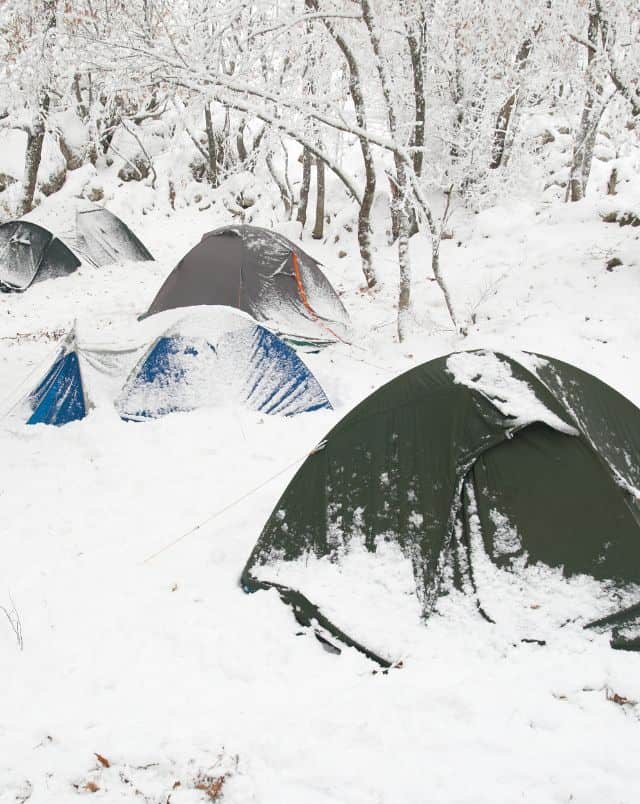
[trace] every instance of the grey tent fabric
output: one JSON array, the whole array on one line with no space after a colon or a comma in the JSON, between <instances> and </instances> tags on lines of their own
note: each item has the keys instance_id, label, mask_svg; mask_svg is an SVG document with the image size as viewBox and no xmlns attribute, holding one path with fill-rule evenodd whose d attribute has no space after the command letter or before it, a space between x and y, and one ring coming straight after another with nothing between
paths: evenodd
<instances>
[{"instance_id":1,"label":"grey tent fabric","mask_svg":"<svg viewBox=\"0 0 640 804\"><path fill-rule=\"evenodd\" d=\"M0 291L25 291L34 281L66 275L73 272L81 264L79 259L65 244L46 229L34 223L20 220L0 225Z\"/></svg>"},{"instance_id":2,"label":"grey tent fabric","mask_svg":"<svg viewBox=\"0 0 640 804\"><path fill-rule=\"evenodd\" d=\"M189 252L167 278L147 311L148 315L176 307L200 305L227 305L243 310L259 321L266 322L280 334L328 342L347 338L350 325L348 315L337 294L321 270L317 261L282 235L259 227L238 225L222 227L204 235L200 243Z\"/></svg>"},{"instance_id":3,"label":"grey tent fabric","mask_svg":"<svg viewBox=\"0 0 640 804\"><path fill-rule=\"evenodd\" d=\"M121 261L150 261L154 259L150 252L123 221L104 207L94 207L83 210L78 210L76 216L76 225L79 248L96 266L102 266Z\"/></svg>"},{"instance_id":4,"label":"grey tent fabric","mask_svg":"<svg viewBox=\"0 0 640 804\"><path fill-rule=\"evenodd\" d=\"M64 276L73 272L80 266L83 259L97 266L101 266L120 261L142 261L153 260L153 256L123 221L101 206L76 211L75 229L64 230L60 236L54 235L48 228L31 220L10 221L0 225L0 291L24 291L33 283L44 279ZM38 217L42 219L46 213L40 213Z\"/></svg>"}]
</instances>

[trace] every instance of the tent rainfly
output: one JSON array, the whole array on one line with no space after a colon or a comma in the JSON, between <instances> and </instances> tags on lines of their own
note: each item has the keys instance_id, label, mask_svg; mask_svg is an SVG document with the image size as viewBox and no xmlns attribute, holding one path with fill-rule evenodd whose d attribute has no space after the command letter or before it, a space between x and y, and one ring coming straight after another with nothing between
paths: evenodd
<instances>
[{"instance_id":1,"label":"tent rainfly","mask_svg":"<svg viewBox=\"0 0 640 804\"><path fill-rule=\"evenodd\" d=\"M332 407L318 382L292 348L246 315L230 308L215 307L192 310L162 332L140 358L116 402L116 406L122 418L136 420L155 418L171 412L192 410L203 405L225 405L240 406L267 414L293 415Z\"/></svg>"},{"instance_id":2,"label":"tent rainfly","mask_svg":"<svg viewBox=\"0 0 640 804\"><path fill-rule=\"evenodd\" d=\"M111 264L121 261L153 261L153 257L149 251L139 239L123 221L104 207L93 207L86 209L78 209L76 216L76 225L79 242L79 247L95 265L100 266Z\"/></svg>"},{"instance_id":3,"label":"tent rainfly","mask_svg":"<svg viewBox=\"0 0 640 804\"><path fill-rule=\"evenodd\" d=\"M84 340L80 344L75 331L66 338L52 364L38 385L27 398L26 422L59 425L84 418L91 407L103 404L114 405L122 420L145 421L173 412L186 412L205 406L240 406L266 414L294 415L332 407L317 380L291 347L244 314L232 309L215 307L166 313L136 324L133 329L119 333L121 342L107 346Z\"/></svg>"},{"instance_id":4,"label":"tent rainfly","mask_svg":"<svg viewBox=\"0 0 640 804\"><path fill-rule=\"evenodd\" d=\"M27 401L30 413L26 424L43 424L60 425L84 418L88 410L75 337L73 334L65 339L53 363L44 377L28 397Z\"/></svg>"},{"instance_id":5,"label":"tent rainfly","mask_svg":"<svg viewBox=\"0 0 640 804\"><path fill-rule=\"evenodd\" d=\"M567 632L556 630L566 624L610 632L613 648L640 649L640 411L623 396L594 377L558 360L531 354L507 355L481 351L451 354L419 366L386 384L350 412L307 459L274 509L242 573L244 591L274 588L293 607L299 622L314 626L321 639L352 645L385 666L397 655L396 634L458 604L472 617L481 617L520 640L546 642Z\"/></svg>"},{"instance_id":6,"label":"tent rainfly","mask_svg":"<svg viewBox=\"0 0 640 804\"><path fill-rule=\"evenodd\" d=\"M0 291L24 291L35 281L67 275L75 271L80 264L80 260L65 244L46 229L32 222L19 220L0 224Z\"/></svg>"},{"instance_id":7,"label":"tent rainfly","mask_svg":"<svg viewBox=\"0 0 640 804\"><path fill-rule=\"evenodd\" d=\"M76 231L67 233L61 239L40 224L27 220L13 221L0 225L0 291L24 291L33 283L45 279L64 276L73 272L80 266L83 259L97 266L102 266L121 261L144 261L153 260L152 255L123 221L104 208L93 207L76 211Z\"/></svg>"},{"instance_id":8,"label":"tent rainfly","mask_svg":"<svg viewBox=\"0 0 640 804\"><path fill-rule=\"evenodd\" d=\"M239 225L222 227L204 235L200 243L189 252L166 279L149 308L148 316L167 309L198 305L221 305L235 307L246 312L292 342L324 344L347 338L350 326L348 315L340 299L320 268L317 261L282 235L259 227Z\"/></svg>"}]
</instances>

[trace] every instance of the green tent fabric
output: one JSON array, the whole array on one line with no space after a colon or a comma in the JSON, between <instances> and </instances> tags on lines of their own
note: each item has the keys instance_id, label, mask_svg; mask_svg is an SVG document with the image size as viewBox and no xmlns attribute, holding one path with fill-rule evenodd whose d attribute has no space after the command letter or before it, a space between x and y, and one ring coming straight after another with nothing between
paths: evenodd
<instances>
[{"instance_id":1,"label":"green tent fabric","mask_svg":"<svg viewBox=\"0 0 640 804\"><path fill-rule=\"evenodd\" d=\"M496 599L488 566L516 574L528 568L550 567L562 578L589 579L601 593L601 600L585 608L583 626L613 629L613 647L638 647L633 628L640 598L640 411L620 394L591 375L558 360L526 353L513 357L491 352L480 351L451 354L417 367L380 388L347 415L307 459L273 510L240 579L246 592L274 587L293 608L299 621L360 650L385 665L393 658L371 649L346 627L334 602L330 618L304 589L286 580L305 576L291 571L323 556L339 574L351 550L363 549L374 555L391 542L411 564L422 617L429 618L442 595L460 589L473 596L484 618L497 623L504 613L505 600Z\"/></svg>"}]
</instances>

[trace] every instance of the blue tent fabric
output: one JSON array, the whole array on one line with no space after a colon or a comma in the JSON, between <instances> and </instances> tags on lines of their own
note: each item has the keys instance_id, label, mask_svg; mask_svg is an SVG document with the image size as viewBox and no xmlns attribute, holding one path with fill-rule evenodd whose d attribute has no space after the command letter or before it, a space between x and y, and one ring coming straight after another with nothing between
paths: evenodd
<instances>
[{"instance_id":1,"label":"blue tent fabric","mask_svg":"<svg viewBox=\"0 0 640 804\"><path fill-rule=\"evenodd\" d=\"M34 391L30 394L28 399L32 413L26 424L50 424L58 426L84 418L86 414L86 408L79 361L77 353L63 348L44 378Z\"/></svg>"},{"instance_id":2,"label":"blue tent fabric","mask_svg":"<svg viewBox=\"0 0 640 804\"><path fill-rule=\"evenodd\" d=\"M241 404L253 410L267 414L293 415L323 409L331 409L331 405L319 383L292 348L262 326L247 320L246 325L224 332L214 339L206 336L188 337L178 333L165 335L157 339L129 378L116 405L124 420L142 420L159 417L171 412L192 410L202 405L221 404Z\"/></svg>"},{"instance_id":3,"label":"blue tent fabric","mask_svg":"<svg viewBox=\"0 0 640 804\"><path fill-rule=\"evenodd\" d=\"M288 415L299 412L309 412L321 409L331 409L331 405L319 384L293 349L275 335L260 325L256 325L252 333L253 347L250 360L252 369L246 399L249 406L261 412L272 414L282 413Z\"/></svg>"}]
</instances>

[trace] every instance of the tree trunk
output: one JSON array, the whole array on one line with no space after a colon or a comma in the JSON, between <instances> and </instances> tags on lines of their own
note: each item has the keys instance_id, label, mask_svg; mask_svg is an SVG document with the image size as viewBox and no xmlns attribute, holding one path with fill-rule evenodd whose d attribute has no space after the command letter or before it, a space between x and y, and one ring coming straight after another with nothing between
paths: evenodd
<instances>
[{"instance_id":1,"label":"tree trunk","mask_svg":"<svg viewBox=\"0 0 640 804\"><path fill-rule=\"evenodd\" d=\"M76 105L77 113L81 120L85 121L87 119L88 113L87 107L83 100L81 86L81 74L77 71L74 75L73 87L76 100Z\"/></svg>"},{"instance_id":2,"label":"tree trunk","mask_svg":"<svg viewBox=\"0 0 640 804\"><path fill-rule=\"evenodd\" d=\"M286 185L282 178L277 171L274 164L272 151L269 149L266 158L266 163L270 173L279 190L282 202L284 207L286 219L291 221L292 209L292 203L288 193Z\"/></svg>"},{"instance_id":3,"label":"tree trunk","mask_svg":"<svg viewBox=\"0 0 640 804\"><path fill-rule=\"evenodd\" d=\"M302 175L302 180L297 215L297 220L304 228L307 218L307 209L310 185L312 157L306 146L303 150Z\"/></svg>"},{"instance_id":4,"label":"tree trunk","mask_svg":"<svg viewBox=\"0 0 640 804\"><path fill-rule=\"evenodd\" d=\"M239 161L244 164L247 160L248 155L244 141L244 133L246 126L246 122L244 118L243 118L239 126L236 137L236 144L238 155Z\"/></svg>"},{"instance_id":5,"label":"tree trunk","mask_svg":"<svg viewBox=\"0 0 640 804\"><path fill-rule=\"evenodd\" d=\"M25 170L23 184L22 196L18 212L19 216L26 214L32 210L37 183L37 176L41 161L46 127L46 121L50 106L50 97L48 92L41 87L38 97L39 102L38 109L34 122L28 133L25 160ZM47 20L45 32L51 31L56 25L56 0L43 0L42 10Z\"/></svg>"},{"instance_id":6,"label":"tree trunk","mask_svg":"<svg viewBox=\"0 0 640 804\"><path fill-rule=\"evenodd\" d=\"M210 104L210 101L205 101L205 124L207 140L207 151L208 155L207 172L208 179L212 187L216 188L218 186L217 163L217 154L215 134L213 128Z\"/></svg>"},{"instance_id":7,"label":"tree trunk","mask_svg":"<svg viewBox=\"0 0 640 804\"><path fill-rule=\"evenodd\" d=\"M325 199L325 170L324 163L320 160L316 158L316 204L315 223L312 235L313 239L322 239L324 235Z\"/></svg>"},{"instance_id":8,"label":"tree trunk","mask_svg":"<svg viewBox=\"0 0 640 804\"><path fill-rule=\"evenodd\" d=\"M402 342L406 339L408 331L411 295L411 269L409 253L409 221L405 210L401 210L399 217L398 250L399 282L398 314L397 323L398 340Z\"/></svg>"},{"instance_id":9,"label":"tree trunk","mask_svg":"<svg viewBox=\"0 0 640 804\"><path fill-rule=\"evenodd\" d=\"M422 175L424 151L426 116L425 69L424 51L426 46L426 18L423 11L420 20L420 33L417 37L414 29L407 28L407 41L411 60L414 95L415 117L412 134L411 145L415 149L412 156L414 172L419 179Z\"/></svg>"},{"instance_id":10,"label":"tree trunk","mask_svg":"<svg viewBox=\"0 0 640 804\"><path fill-rule=\"evenodd\" d=\"M376 182L375 164L370 144L366 137L360 136L359 140L365 171L365 185L362 200L359 207L357 231L362 270L367 285L370 289L378 283L373 263L371 240L371 212L375 198ZM364 131L367 126L365 102L357 60L347 42L329 19L323 18L323 24L343 54L349 70L349 92L354 105L357 126ZM313 9L318 12L318 3L314 0Z\"/></svg>"},{"instance_id":11,"label":"tree trunk","mask_svg":"<svg viewBox=\"0 0 640 804\"><path fill-rule=\"evenodd\" d=\"M495 126L492 153L492 159L490 165L490 169L497 169L503 165L508 157L507 140L510 124L515 117L514 112L518 105L520 93L520 86L508 97L499 111ZM533 36L527 38L521 45L516 58L516 68L519 73L523 71L528 61L533 45L534 38L538 35L541 25L534 30ZM511 138L513 142L513 132Z\"/></svg>"},{"instance_id":12,"label":"tree trunk","mask_svg":"<svg viewBox=\"0 0 640 804\"><path fill-rule=\"evenodd\" d=\"M392 197L392 216L395 207L398 215L398 254L400 278L400 285L398 305L398 335L400 342L405 338L410 307L411 287L411 276L409 252L410 218L413 211L409 206L408 200L410 189L404 157L396 150L394 154L395 174L394 179L395 193ZM368 32L376 63L376 67L385 103L390 134L395 141L398 137L398 125L392 89L392 83L384 61L376 20L369 0L361 0L362 18Z\"/></svg>"},{"instance_id":13,"label":"tree trunk","mask_svg":"<svg viewBox=\"0 0 640 804\"><path fill-rule=\"evenodd\" d=\"M598 123L597 111L595 107L595 95L591 87L587 84L584 103L578 133L574 140L573 154L566 199L575 202L582 200L585 196L588 179L590 172ZM599 25L599 17L597 13L589 13L587 60L587 73L596 55L597 40ZM587 83L590 77L587 75Z\"/></svg>"},{"instance_id":14,"label":"tree trunk","mask_svg":"<svg viewBox=\"0 0 640 804\"><path fill-rule=\"evenodd\" d=\"M365 166L366 180L362 202L359 208L357 231L362 270L368 287L372 289L377 283L377 278L373 266L373 259L370 233L371 229L370 218L375 196L376 178L372 157L370 153L365 159Z\"/></svg>"},{"instance_id":15,"label":"tree trunk","mask_svg":"<svg viewBox=\"0 0 640 804\"><path fill-rule=\"evenodd\" d=\"M27 214L33 209L33 204L37 183L37 176L41 161L45 132L45 119L49 109L50 101L49 95L45 94L41 101L39 113L28 134L25 161L25 168L22 197L18 214L20 216Z\"/></svg>"}]
</instances>

